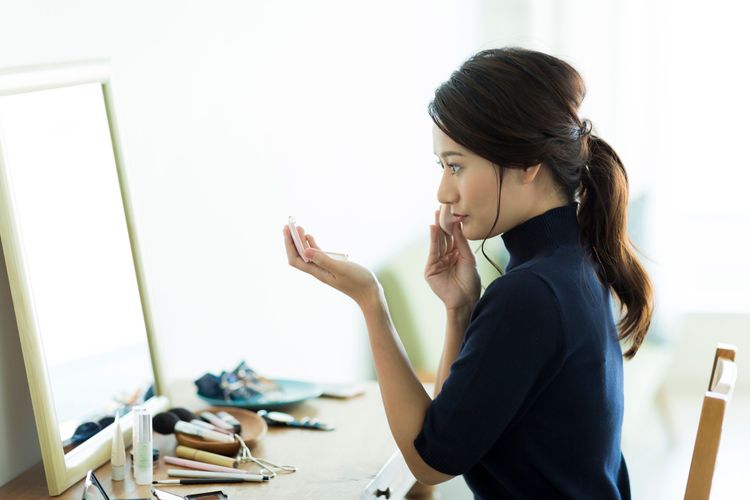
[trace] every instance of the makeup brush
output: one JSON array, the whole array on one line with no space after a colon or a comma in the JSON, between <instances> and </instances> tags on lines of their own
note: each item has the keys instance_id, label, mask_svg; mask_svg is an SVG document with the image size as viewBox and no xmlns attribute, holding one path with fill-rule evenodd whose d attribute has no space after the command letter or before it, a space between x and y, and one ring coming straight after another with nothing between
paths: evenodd
<instances>
[{"instance_id":1,"label":"makeup brush","mask_svg":"<svg viewBox=\"0 0 750 500\"><path fill-rule=\"evenodd\" d=\"M201 427L233 436L234 432L228 431L211 424L200 419L199 416L189 410L179 407L166 410L178 416L179 419Z\"/></svg>"},{"instance_id":2,"label":"makeup brush","mask_svg":"<svg viewBox=\"0 0 750 500\"><path fill-rule=\"evenodd\" d=\"M190 421L195 419L199 419L198 415L187 409L182 407L175 407L166 411L173 413L178 416L180 420L186 421Z\"/></svg>"},{"instance_id":3,"label":"makeup brush","mask_svg":"<svg viewBox=\"0 0 750 500\"><path fill-rule=\"evenodd\" d=\"M225 411L221 411L217 413L218 417L225 421L229 424L233 426L234 432L237 434L241 434L241 423L234 416L230 414Z\"/></svg>"},{"instance_id":4,"label":"makeup brush","mask_svg":"<svg viewBox=\"0 0 750 500\"><path fill-rule=\"evenodd\" d=\"M200 427L190 423L180 420L178 416L171 412L163 412L153 416L153 430L161 434L171 434L175 432L179 432L203 438L210 441L214 441L226 443L231 443L235 442L234 437L211 430Z\"/></svg>"},{"instance_id":5,"label":"makeup brush","mask_svg":"<svg viewBox=\"0 0 750 500\"><path fill-rule=\"evenodd\" d=\"M205 420L217 427L219 427L231 432L234 430L234 426L228 423L211 412L207 411L201 412L201 417Z\"/></svg>"},{"instance_id":6,"label":"makeup brush","mask_svg":"<svg viewBox=\"0 0 750 500\"><path fill-rule=\"evenodd\" d=\"M170 434L174 433L174 427L176 423L180 420L178 416L171 412L162 412L155 415L152 422L153 430L161 434Z\"/></svg>"}]
</instances>

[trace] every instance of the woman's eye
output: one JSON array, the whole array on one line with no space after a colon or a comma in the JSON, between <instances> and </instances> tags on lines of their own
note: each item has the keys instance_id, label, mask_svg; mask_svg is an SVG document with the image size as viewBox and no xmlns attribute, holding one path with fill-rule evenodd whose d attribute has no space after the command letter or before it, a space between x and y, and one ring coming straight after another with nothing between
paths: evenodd
<instances>
[{"instance_id":1,"label":"woman's eye","mask_svg":"<svg viewBox=\"0 0 750 500\"><path fill-rule=\"evenodd\" d=\"M451 171L451 172L454 176L462 167L460 165L454 164L447 164L447 165ZM441 167L441 169L445 169L441 161L437 159L435 163Z\"/></svg>"}]
</instances>

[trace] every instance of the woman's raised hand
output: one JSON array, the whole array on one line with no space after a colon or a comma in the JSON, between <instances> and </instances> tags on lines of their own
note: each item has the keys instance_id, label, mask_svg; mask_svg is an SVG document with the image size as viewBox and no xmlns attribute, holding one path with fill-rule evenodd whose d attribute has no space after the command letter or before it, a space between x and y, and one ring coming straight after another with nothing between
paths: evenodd
<instances>
[{"instance_id":1,"label":"woman's raised hand","mask_svg":"<svg viewBox=\"0 0 750 500\"><path fill-rule=\"evenodd\" d=\"M350 297L361 307L381 297L382 289L374 274L366 268L353 262L335 259L325 254L317 244L313 236L305 233L301 226L297 226L298 233L305 249L305 255L310 261L306 262L299 255L292 239L289 227L285 225L283 231L287 256L289 265L309 274L326 284L340 291Z\"/></svg>"},{"instance_id":2,"label":"woman's raised hand","mask_svg":"<svg viewBox=\"0 0 750 500\"><path fill-rule=\"evenodd\" d=\"M430 226L431 239L427 262L424 272L424 276L431 289L444 303L447 309L465 307L473 307L479 298L481 285L475 259L467 240L461 231L460 222L448 220L447 206L441 204L441 209L435 212L435 224ZM441 228L450 224L450 233Z\"/></svg>"}]
</instances>

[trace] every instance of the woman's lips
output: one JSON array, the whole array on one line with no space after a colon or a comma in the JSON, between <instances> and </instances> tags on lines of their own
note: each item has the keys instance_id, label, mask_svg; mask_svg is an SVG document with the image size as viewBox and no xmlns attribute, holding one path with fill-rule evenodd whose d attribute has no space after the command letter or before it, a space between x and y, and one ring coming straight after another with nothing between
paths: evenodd
<instances>
[{"instance_id":1,"label":"woman's lips","mask_svg":"<svg viewBox=\"0 0 750 500\"><path fill-rule=\"evenodd\" d=\"M460 222L461 222L467 217L469 216L465 215L453 214L454 218Z\"/></svg>"}]
</instances>

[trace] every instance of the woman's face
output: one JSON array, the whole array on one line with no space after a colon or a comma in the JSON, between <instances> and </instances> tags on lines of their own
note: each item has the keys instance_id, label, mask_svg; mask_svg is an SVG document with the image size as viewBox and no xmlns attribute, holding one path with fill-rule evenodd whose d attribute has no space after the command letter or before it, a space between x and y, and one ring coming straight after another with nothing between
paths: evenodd
<instances>
[{"instance_id":1,"label":"woman's face","mask_svg":"<svg viewBox=\"0 0 750 500\"><path fill-rule=\"evenodd\" d=\"M519 184L519 175L525 171L518 169L500 169L489 161L471 152L454 141L433 123L433 144L434 152L443 168L442 176L437 195L441 206L441 226L449 233L454 220L461 221L462 232L468 240L480 240L493 237L506 231L518 224L526 204L523 198L525 192ZM499 219L493 227L497 213L499 182L502 174L502 189Z\"/></svg>"}]
</instances>

